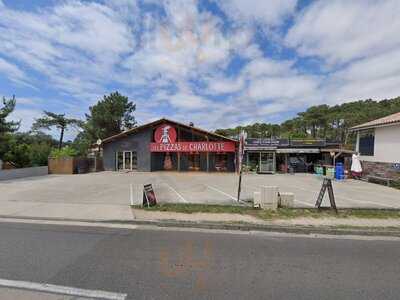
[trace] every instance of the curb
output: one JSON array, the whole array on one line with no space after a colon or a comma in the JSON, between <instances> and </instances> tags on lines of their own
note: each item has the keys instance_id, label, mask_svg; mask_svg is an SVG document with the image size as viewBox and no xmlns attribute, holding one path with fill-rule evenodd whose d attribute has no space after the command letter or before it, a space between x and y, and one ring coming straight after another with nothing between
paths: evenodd
<instances>
[{"instance_id":1,"label":"curb","mask_svg":"<svg viewBox=\"0 0 400 300\"><path fill-rule=\"evenodd\" d=\"M49 217L45 218L40 217L18 216L6 216L0 215L0 218L13 220L39 220L48 221L71 222L96 223L111 224L120 224L143 225L170 228L191 228L217 230L242 231L249 231L272 232L282 233L303 234L343 235L373 236L394 237L400 237L400 227L398 230L388 229L381 227L373 228L375 227L346 228L323 226L316 227L314 226L287 226L268 224L270 225L263 225L247 223L228 223L206 222L179 221L175 220L167 220L163 221L153 220L131 220L127 221L121 220L95 220L64 218L53 218Z\"/></svg>"}]
</instances>

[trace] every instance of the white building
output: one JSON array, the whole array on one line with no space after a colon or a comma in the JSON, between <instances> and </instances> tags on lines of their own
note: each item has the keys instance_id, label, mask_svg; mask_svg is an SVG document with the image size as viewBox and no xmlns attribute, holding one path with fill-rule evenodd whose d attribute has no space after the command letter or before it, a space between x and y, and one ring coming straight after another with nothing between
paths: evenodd
<instances>
[{"instance_id":1,"label":"white building","mask_svg":"<svg viewBox=\"0 0 400 300\"><path fill-rule=\"evenodd\" d=\"M359 154L366 174L371 174L388 178L400 179L400 112L378 119L359 125L352 127L350 130L357 133L357 137L356 150Z\"/></svg>"}]
</instances>

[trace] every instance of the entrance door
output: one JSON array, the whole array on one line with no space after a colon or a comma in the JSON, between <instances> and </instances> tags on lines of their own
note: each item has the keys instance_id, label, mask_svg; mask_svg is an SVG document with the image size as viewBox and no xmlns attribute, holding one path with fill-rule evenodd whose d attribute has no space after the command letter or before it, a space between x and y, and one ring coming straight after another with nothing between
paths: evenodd
<instances>
[{"instance_id":1,"label":"entrance door","mask_svg":"<svg viewBox=\"0 0 400 300\"><path fill-rule=\"evenodd\" d=\"M189 154L188 157L189 168L187 168L191 171L199 171L200 169L200 154Z\"/></svg>"},{"instance_id":2,"label":"entrance door","mask_svg":"<svg viewBox=\"0 0 400 300\"><path fill-rule=\"evenodd\" d=\"M262 173L274 173L275 171L275 153L273 152L261 152L260 155L260 168L259 172Z\"/></svg>"},{"instance_id":3,"label":"entrance door","mask_svg":"<svg viewBox=\"0 0 400 300\"><path fill-rule=\"evenodd\" d=\"M132 157L132 152L128 151L124 151L124 162L123 169L126 170L132 170L132 162L131 155Z\"/></svg>"},{"instance_id":4,"label":"entrance door","mask_svg":"<svg viewBox=\"0 0 400 300\"><path fill-rule=\"evenodd\" d=\"M132 151L120 151L116 153L116 169L119 171L128 171L137 169L137 156L136 152Z\"/></svg>"}]
</instances>

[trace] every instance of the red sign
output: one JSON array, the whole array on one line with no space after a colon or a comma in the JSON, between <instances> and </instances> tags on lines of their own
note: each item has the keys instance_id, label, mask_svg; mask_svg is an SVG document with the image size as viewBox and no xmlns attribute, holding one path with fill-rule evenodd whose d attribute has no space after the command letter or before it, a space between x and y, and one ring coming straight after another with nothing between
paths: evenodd
<instances>
[{"instance_id":1,"label":"red sign","mask_svg":"<svg viewBox=\"0 0 400 300\"><path fill-rule=\"evenodd\" d=\"M235 152L235 142L177 142L175 143L150 143L150 152Z\"/></svg>"},{"instance_id":2,"label":"red sign","mask_svg":"<svg viewBox=\"0 0 400 300\"><path fill-rule=\"evenodd\" d=\"M154 136L155 142L158 143L166 144L175 143L177 138L177 134L175 128L172 126L168 124L163 124L156 129Z\"/></svg>"}]
</instances>

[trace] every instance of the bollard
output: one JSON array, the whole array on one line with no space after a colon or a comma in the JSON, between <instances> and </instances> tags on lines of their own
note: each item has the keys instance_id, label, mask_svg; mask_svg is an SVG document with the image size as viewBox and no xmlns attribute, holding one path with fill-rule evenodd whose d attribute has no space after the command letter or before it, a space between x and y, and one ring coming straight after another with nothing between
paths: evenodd
<instances>
[{"instance_id":1,"label":"bollard","mask_svg":"<svg viewBox=\"0 0 400 300\"><path fill-rule=\"evenodd\" d=\"M133 206L134 205L133 194L133 186L134 185L130 184L130 205Z\"/></svg>"},{"instance_id":2,"label":"bollard","mask_svg":"<svg viewBox=\"0 0 400 300\"><path fill-rule=\"evenodd\" d=\"M261 193L259 191L255 191L253 194L253 206L256 208L260 208L261 206Z\"/></svg>"}]
</instances>

